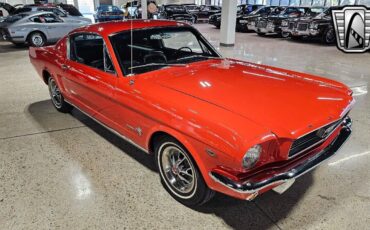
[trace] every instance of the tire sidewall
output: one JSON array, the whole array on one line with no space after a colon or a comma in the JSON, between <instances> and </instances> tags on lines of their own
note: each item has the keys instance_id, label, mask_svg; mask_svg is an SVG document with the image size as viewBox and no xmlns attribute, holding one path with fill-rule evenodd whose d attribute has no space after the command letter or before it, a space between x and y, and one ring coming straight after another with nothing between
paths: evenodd
<instances>
[{"instance_id":1,"label":"tire sidewall","mask_svg":"<svg viewBox=\"0 0 370 230\"><path fill-rule=\"evenodd\" d=\"M51 98L51 101L54 107L55 108L60 112L66 113L70 112L73 108L72 106L65 101L62 93L57 81L51 75L48 80L48 86L49 94ZM52 98L51 89L50 90L51 85L51 81L54 81L56 85L59 89L61 96L61 101L60 106L57 106L54 102Z\"/></svg>"},{"instance_id":2,"label":"tire sidewall","mask_svg":"<svg viewBox=\"0 0 370 230\"><path fill-rule=\"evenodd\" d=\"M158 153L156 157L158 168L160 175L167 188L175 195L182 199L191 199L194 195L196 193L197 187L198 177L194 164L188 154L182 147L175 143L169 141L163 143L159 146ZM194 188L188 193L181 193L174 188L170 185L167 178L164 174L162 167L161 156L162 158L163 150L167 147L168 147L171 146L178 148L182 151L189 162L194 172L194 181L195 179Z\"/></svg>"},{"instance_id":3,"label":"tire sidewall","mask_svg":"<svg viewBox=\"0 0 370 230\"><path fill-rule=\"evenodd\" d=\"M46 43L46 39L44 35L40 32L32 32L29 36L29 37L28 41L31 46L36 47L41 47L45 45ZM42 38L42 43L41 45L37 45L33 43L33 39L31 39L35 36L38 35Z\"/></svg>"},{"instance_id":4,"label":"tire sidewall","mask_svg":"<svg viewBox=\"0 0 370 230\"><path fill-rule=\"evenodd\" d=\"M167 191L172 197L181 203L187 206L193 206L203 204L204 199L209 189L206 184L194 160L191 155L179 142L174 139L169 137L165 137L160 140L155 146L155 161L160 175L161 181L163 185ZM186 156L192 166L194 174L194 178L195 182L193 190L187 194L179 194L168 182L166 177L163 172L161 161L161 157L164 149L169 146L173 146L179 148Z\"/></svg>"}]
</instances>

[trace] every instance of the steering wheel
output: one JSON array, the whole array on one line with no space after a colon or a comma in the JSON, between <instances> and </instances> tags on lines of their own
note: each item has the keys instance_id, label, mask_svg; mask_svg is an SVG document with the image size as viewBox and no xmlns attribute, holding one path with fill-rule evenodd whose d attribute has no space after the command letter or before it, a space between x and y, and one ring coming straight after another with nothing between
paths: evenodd
<instances>
[{"instance_id":1,"label":"steering wheel","mask_svg":"<svg viewBox=\"0 0 370 230\"><path fill-rule=\"evenodd\" d=\"M179 55L179 52L185 49L189 50L191 54L192 53L193 53L192 49L190 47L184 46L185 47L181 47L176 50L174 54L174 55L177 59Z\"/></svg>"}]
</instances>

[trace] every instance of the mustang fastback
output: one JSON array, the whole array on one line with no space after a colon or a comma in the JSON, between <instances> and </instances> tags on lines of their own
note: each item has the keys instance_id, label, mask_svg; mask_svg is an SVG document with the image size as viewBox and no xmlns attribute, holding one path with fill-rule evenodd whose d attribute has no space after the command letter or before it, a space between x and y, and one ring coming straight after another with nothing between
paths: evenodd
<instances>
[{"instance_id":1,"label":"mustang fastback","mask_svg":"<svg viewBox=\"0 0 370 230\"><path fill-rule=\"evenodd\" d=\"M133 21L101 23L75 29L52 46L29 48L30 60L43 81L48 87L53 105L59 112L68 112L75 107L116 134L145 152L153 155L164 188L178 201L188 206L200 205L210 200L216 191L239 199L250 200L271 189L282 192L298 177L311 170L335 154L351 134L351 120L348 115L354 103L351 90L342 83L316 76L222 57L197 30L185 23L170 21L133 20Z\"/></svg>"}]
</instances>

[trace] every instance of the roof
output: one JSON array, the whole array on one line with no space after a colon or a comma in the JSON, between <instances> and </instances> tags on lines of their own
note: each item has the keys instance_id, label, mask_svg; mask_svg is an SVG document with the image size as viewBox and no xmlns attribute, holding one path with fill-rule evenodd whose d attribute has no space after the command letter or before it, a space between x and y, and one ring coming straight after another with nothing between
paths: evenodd
<instances>
[{"instance_id":1,"label":"roof","mask_svg":"<svg viewBox=\"0 0 370 230\"><path fill-rule=\"evenodd\" d=\"M123 21L117 21L105 22L93 24L87 26L81 27L73 31L74 32L93 32L98 33L102 35L108 36L108 35L126 30L135 29L149 28L153 27L174 26L181 26L188 25L185 23L180 23L175 21L167 20L127 20Z\"/></svg>"}]
</instances>

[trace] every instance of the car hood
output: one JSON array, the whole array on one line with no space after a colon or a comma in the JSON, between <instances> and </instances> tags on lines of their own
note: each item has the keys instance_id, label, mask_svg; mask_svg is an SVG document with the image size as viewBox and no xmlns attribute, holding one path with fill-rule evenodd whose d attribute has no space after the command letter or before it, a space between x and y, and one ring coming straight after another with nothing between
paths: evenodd
<instances>
[{"instance_id":1,"label":"car hood","mask_svg":"<svg viewBox=\"0 0 370 230\"><path fill-rule=\"evenodd\" d=\"M342 84L337 82L305 74L233 60L225 59L199 62L186 68L169 68L160 72L156 78L158 84L186 95L209 103L246 118L267 129L281 137L295 138L340 118L349 108L352 101L349 88Z\"/></svg>"}]
</instances>

